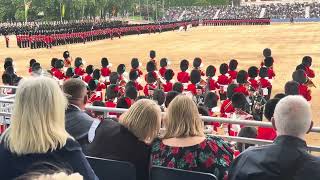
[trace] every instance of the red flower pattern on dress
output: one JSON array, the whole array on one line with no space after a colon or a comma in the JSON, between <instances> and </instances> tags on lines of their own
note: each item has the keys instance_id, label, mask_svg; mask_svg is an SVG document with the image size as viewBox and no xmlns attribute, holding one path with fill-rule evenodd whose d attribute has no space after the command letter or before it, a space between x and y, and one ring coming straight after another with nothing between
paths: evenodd
<instances>
[{"instance_id":1,"label":"red flower pattern on dress","mask_svg":"<svg viewBox=\"0 0 320 180\"><path fill-rule=\"evenodd\" d=\"M169 162L167 167L172 168L176 167L175 166L175 164L171 161Z\"/></svg>"},{"instance_id":2,"label":"red flower pattern on dress","mask_svg":"<svg viewBox=\"0 0 320 180\"><path fill-rule=\"evenodd\" d=\"M178 154L179 152L179 147L174 147L171 149L171 153L174 154Z\"/></svg>"},{"instance_id":3,"label":"red flower pattern on dress","mask_svg":"<svg viewBox=\"0 0 320 180\"><path fill-rule=\"evenodd\" d=\"M208 168L211 167L214 162L214 161L212 157L210 157L205 161L205 165L207 169Z\"/></svg>"},{"instance_id":4,"label":"red flower pattern on dress","mask_svg":"<svg viewBox=\"0 0 320 180\"><path fill-rule=\"evenodd\" d=\"M193 161L194 157L192 153L190 152L185 156L184 160L185 158L186 163L187 163L191 164Z\"/></svg>"},{"instance_id":5,"label":"red flower pattern on dress","mask_svg":"<svg viewBox=\"0 0 320 180\"><path fill-rule=\"evenodd\" d=\"M216 142L209 142L209 145L212 150L216 153L218 152L219 147L217 146Z\"/></svg>"}]
</instances>

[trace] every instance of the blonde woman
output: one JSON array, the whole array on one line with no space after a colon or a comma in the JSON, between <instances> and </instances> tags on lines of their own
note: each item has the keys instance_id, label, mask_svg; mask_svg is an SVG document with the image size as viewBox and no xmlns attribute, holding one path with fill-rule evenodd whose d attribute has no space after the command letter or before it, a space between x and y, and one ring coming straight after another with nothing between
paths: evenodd
<instances>
[{"instance_id":1,"label":"blonde woman","mask_svg":"<svg viewBox=\"0 0 320 180\"><path fill-rule=\"evenodd\" d=\"M141 99L134 103L127 112L121 115L118 122L108 119L100 123L95 132L95 137L93 141L89 146L88 153L91 156L130 162L135 165L136 168L137 180L147 180L149 173L148 174L150 155L150 148L149 143L153 141L157 137L161 124L161 111L159 106L154 101L146 99Z\"/></svg>"},{"instance_id":2,"label":"blonde woman","mask_svg":"<svg viewBox=\"0 0 320 180\"><path fill-rule=\"evenodd\" d=\"M62 168L71 170L71 171L80 173L85 179L95 179L96 177L93 171L85 158L80 146L77 142L72 139L65 129L65 110L67 103L65 97L55 80L45 77L39 77L35 79L33 78L22 81L18 87L15 99L10 128L4 134L1 139L0 148L0 169L1 179L12 179L25 173L36 164L47 163L57 164Z\"/></svg>"},{"instance_id":3,"label":"blonde woman","mask_svg":"<svg viewBox=\"0 0 320 180\"><path fill-rule=\"evenodd\" d=\"M219 138L210 136L205 136L204 131L204 124L201 119L196 105L190 97L183 95L179 95L171 102L168 108L167 115L165 122L166 131L163 140L155 140L152 146L151 159L153 165L196 171L211 173L217 176L218 180L223 179L230 164L233 159L233 152L229 144Z\"/></svg>"}]
</instances>

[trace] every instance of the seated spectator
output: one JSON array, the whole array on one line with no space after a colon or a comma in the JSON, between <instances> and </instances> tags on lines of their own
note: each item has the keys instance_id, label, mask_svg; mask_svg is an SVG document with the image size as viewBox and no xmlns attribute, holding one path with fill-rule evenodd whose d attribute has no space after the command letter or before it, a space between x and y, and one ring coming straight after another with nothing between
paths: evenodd
<instances>
[{"instance_id":1,"label":"seated spectator","mask_svg":"<svg viewBox=\"0 0 320 180\"><path fill-rule=\"evenodd\" d=\"M299 95L299 83L295 81L291 80L293 81L288 81L285 85L285 94L288 95Z\"/></svg>"},{"instance_id":2,"label":"seated spectator","mask_svg":"<svg viewBox=\"0 0 320 180\"><path fill-rule=\"evenodd\" d=\"M179 95L179 93L175 91L171 91L167 93L165 101L165 107L168 108L169 106L169 105L174 98Z\"/></svg>"},{"instance_id":3,"label":"seated spectator","mask_svg":"<svg viewBox=\"0 0 320 180\"><path fill-rule=\"evenodd\" d=\"M273 140L275 139L277 135L275 130L273 129L275 128L265 127L258 127L258 133L257 137L258 139L269 140ZM277 98L275 98L267 101L264 108L264 115L266 119L270 122L273 117L274 113L274 111L278 102L281 100Z\"/></svg>"},{"instance_id":4,"label":"seated spectator","mask_svg":"<svg viewBox=\"0 0 320 180\"><path fill-rule=\"evenodd\" d=\"M161 117L161 112L159 106L152 100L143 99L138 101L125 113L119 118L119 123L108 119L100 123L96 130L96 135L88 150L90 156L124 161L128 161L134 164L136 168L137 180L147 180L149 175L150 146L148 144L157 136L160 129Z\"/></svg>"},{"instance_id":5,"label":"seated spectator","mask_svg":"<svg viewBox=\"0 0 320 180\"><path fill-rule=\"evenodd\" d=\"M320 159L308 153L307 146L305 139L305 135L309 132L313 124L312 120L310 104L302 97L298 96L288 96L279 101L274 112L274 117L272 120L275 130L276 129L278 136L273 144L249 149L242 153L240 155L233 163L229 171L229 180L276 180L293 179L297 180L320 179L320 173L318 169L320 166Z\"/></svg>"},{"instance_id":6,"label":"seated spectator","mask_svg":"<svg viewBox=\"0 0 320 180\"><path fill-rule=\"evenodd\" d=\"M256 128L252 127L244 127L242 128L241 129L238 135L238 137L252 138L256 138L257 136L257 132ZM255 146L253 144L241 143L237 142L236 147L236 148L240 153L247 149L251 146Z\"/></svg>"},{"instance_id":7,"label":"seated spectator","mask_svg":"<svg viewBox=\"0 0 320 180\"><path fill-rule=\"evenodd\" d=\"M66 169L70 169L81 174L86 179L95 179L96 177L94 173L82 152L80 145L69 135L65 129L65 115L64 111L67 106L67 101L55 80L44 77L40 77L36 79L31 78L21 82L17 90L11 122L10 128L5 132L1 140L0 147L0 159L1 179L13 179L25 173L32 165L45 162L54 164L59 163Z\"/></svg>"},{"instance_id":8,"label":"seated spectator","mask_svg":"<svg viewBox=\"0 0 320 180\"><path fill-rule=\"evenodd\" d=\"M66 111L65 124L67 132L72 136L84 147L88 144L88 132L94 120L94 119L84 112L85 107L87 99L88 99L87 95L87 91L85 83L82 80L78 79L74 79L72 78L64 82L63 86L63 90L67 98L69 103L68 107Z\"/></svg>"},{"instance_id":9,"label":"seated spectator","mask_svg":"<svg viewBox=\"0 0 320 180\"><path fill-rule=\"evenodd\" d=\"M204 124L201 119L196 105L190 97L182 95L178 95L170 104L167 113L166 121L164 122L166 129L164 138L155 140L152 147L151 156L151 161L153 165L174 168L211 173L217 176L219 180L223 179L229 166L233 159L233 152L229 144L224 141L220 138L212 136L205 136L204 131Z\"/></svg>"},{"instance_id":10,"label":"seated spectator","mask_svg":"<svg viewBox=\"0 0 320 180\"><path fill-rule=\"evenodd\" d=\"M166 99L166 97L164 91L161 89L155 89L154 92L152 99L159 105L162 111L164 111L164 106L163 106Z\"/></svg>"}]
</instances>

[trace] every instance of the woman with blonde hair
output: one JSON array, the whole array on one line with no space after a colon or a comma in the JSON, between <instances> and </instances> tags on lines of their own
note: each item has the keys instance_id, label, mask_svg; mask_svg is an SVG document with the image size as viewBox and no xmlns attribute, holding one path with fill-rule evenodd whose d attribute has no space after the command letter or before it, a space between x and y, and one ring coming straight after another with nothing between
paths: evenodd
<instances>
[{"instance_id":1,"label":"woman with blonde hair","mask_svg":"<svg viewBox=\"0 0 320 180\"><path fill-rule=\"evenodd\" d=\"M198 112L197 106L190 97L183 95L179 95L169 105L165 122L166 131L163 140L158 139L153 142L151 153L151 160L153 165L159 166L163 166L171 168L176 168L194 171L204 172L214 174L219 180L223 179L229 166L233 159L233 151L230 145L220 138L212 136L206 136L204 133L204 124Z\"/></svg>"},{"instance_id":2,"label":"woman with blonde hair","mask_svg":"<svg viewBox=\"0 0 320 180\"><path fill-rule=\"evenodd\" d=\"M121 115L118 122L108 119L101 122L95 132L95 136L93 142L89 144L88 155L96 157L131 162L136 168L137 180L147 180L149 175L150 149L150 144L157 136L159 132L161 124L161 111L159 106L154 101L146 99L141 99L136 102L130 107L128 111Z\"/></svg>"},{"instance_id":3,"label":"woman with blonde hair","mask_svg":"<svg viewBox=\"0 0 320 180\"><path fill-rule=\"evenodd\" d=\"M37 78L32 78L22 81L18 87L15 98L13 112L11 118L11 125L3 135L0 144L0 169L1 179L12 179L23 174L35 164L42 163L49 163L56 164L65 169L70 169L74 172L78 172L86 179L95 179L96 177L82 152L80 145L65 131L65 111L67 102L65 97L55 80L45 77L39 77Z\"/></svg>"}]
</instances>

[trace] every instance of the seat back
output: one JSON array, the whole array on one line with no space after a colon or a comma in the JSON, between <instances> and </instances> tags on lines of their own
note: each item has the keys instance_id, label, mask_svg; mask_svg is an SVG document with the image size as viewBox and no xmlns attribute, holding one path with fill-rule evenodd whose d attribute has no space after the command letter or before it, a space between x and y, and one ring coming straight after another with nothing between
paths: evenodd
<instances>
[{"instance_id":1,"label":"seat back","mask_svg":"<svg viewBox=\"0 0 320 180\"><path fill-rule=\"evenodd\" d=\"M151 169L151 179L149 180L217 180L217 179L214 175L207 173L197 172L193 171L189 171L178 169L163 167L157 166L153 166Z\"/></svg>"},{"instance_id":2,"label":"seat back","mask_svg":"<svg viewBox=\"0 0 320 180\"><path fill-rule=\"evenodd\" d=\"M136 180L136 170L133 164L132 164L128 162L112 160L99 158L86 156L86 158L97 176L100 180Z\"/></svg>"}]
</instances>

